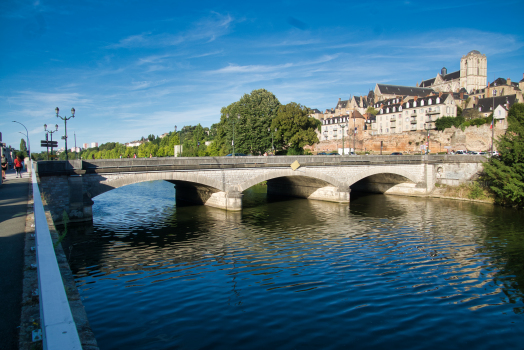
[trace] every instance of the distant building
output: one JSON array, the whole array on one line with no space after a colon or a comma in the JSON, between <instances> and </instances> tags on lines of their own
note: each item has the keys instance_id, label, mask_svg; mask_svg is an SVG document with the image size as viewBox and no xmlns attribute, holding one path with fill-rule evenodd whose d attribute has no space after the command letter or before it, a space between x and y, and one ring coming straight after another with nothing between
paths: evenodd
<instances>
[{"instance_id":1,"label":"distant building","mask_svg":"<svg viewBox=\"0 0 524 350\"><path fill-rule=\"evenodd\" d=\"M161 135L160 134L159 138L163 138L169 135L169 133L165 133Z\"/></svg>"},{"instance_id":2,"label":"distant building","mask_svg":"<svg viewBox=\"0 0 524 350\"><path fill-rule=\"evenodd\" d=\"M375 109L379 110L379 114L376 117L375 124L371 129L377 131L377 134L388 134L401 133L407 131L417 131L431 129L435 129L435 121L441 117L446 116L457 117L457 108L453 94L440 92L438 95L433 94L425 97L414 96L413 98L408 97L391 99L379 102L374 105Z\"/></svg>"},{"instance_id":3,"label":"distant building","mask_svg":"<svg viewBox=\"0 0 524 350\"><path fill-rule=\"evenodd\" d=\"M137 140L129 142L130 143L125 143L125 146L128 147L137 147L141 145L141 144L145 142L149 142L146 138L145 140L141 141L143 140Z\"/></svg>"},{"instance_id":4,"label":"distant building","mask_svg":"<svg viewBox=\"0 0 524 350\"><path fill-rule=\"evenodd\" d=\"M441 73L434 78L422 81L420 85L421 88L431 88L438 92L458 92L462 89L471 94L474 91L486 87L487 83L487 59L485 54L481 54L478 50L473 50L461 58L460 65L460 70L448 74L445 67L441 69Z\"/></svg>"},{"instance_id":5,"label":"distant building","mask_svg":"<svg viewBox=\"0 0 524 350\"><path fill-rule=\"evenodd\" d=\"M73 153L79 153L83 150L79 147L72 147L70 151Z\"/></svg>"},{"instance_id":6,"label":"distant building","mask_svg":"<svg viewBox=\"0 0 524 350\"><path fill-rule=\"evenodd\" d=\"M84 143L83 146L84 149L88 149L89 147L88 143Z\"/></svg>"},{"instance_id":7,"label":"distant building","mask_svg":"<svg viewBox=\"0 0 524 350\"><path fill-rule=\"evenodd\" d=\"M93 148L98 147L98 143L96 142L92 142L90 147Z\"/></svg>"},{"instance_id":8,"label":"distant building","mask_svg":"<svg viewBox=\"0 0 524 350\"><path fill-rule=\"evenodd\" d=\"M366 129L366 118L358 111L355 110L345 115L335 115L323 119L321 129L318 135L320 141L341 140L343 134L345 139L349 135L353 135L355 129L357 133Z\"/></svg>"}]
</instances>

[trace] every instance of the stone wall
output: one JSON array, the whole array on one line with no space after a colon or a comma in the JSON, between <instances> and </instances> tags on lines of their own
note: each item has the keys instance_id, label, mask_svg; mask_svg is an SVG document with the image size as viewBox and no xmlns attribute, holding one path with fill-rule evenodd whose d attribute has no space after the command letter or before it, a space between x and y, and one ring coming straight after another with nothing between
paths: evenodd
<instances>
[{"instance_id":1,"label":"stone wall","mask_svg":"<svg viewBox=\"0 0 524 350\"><path fill-rule=\"evenodd\" d=\"M491 146L492 131L489 124L478 126L469 126L463 131L459 128L452 127L443 131L431 130L430 135L429 148L432 153L441 152L446 152L446 146L450 147L455 150L489 151ZM381 135L371 135L369 131L365 131L358 134L355 142L357 152L369 151L375 154L380 153L382 140L384 153L397 152L401 152L409 154L414 154L422 152L420 146L427 142L427 131L421 131L405 132L401 134ZM342 147L342 140L333 140L331 141L323 141L315 145L306 147L313 153L321 152L336 151ZM344 149L353 148L353 139L350 137L344 139ZM495 130L495 140L501 135L505 134L505 129L499 128Z\"/></svg>"}]
</instances>

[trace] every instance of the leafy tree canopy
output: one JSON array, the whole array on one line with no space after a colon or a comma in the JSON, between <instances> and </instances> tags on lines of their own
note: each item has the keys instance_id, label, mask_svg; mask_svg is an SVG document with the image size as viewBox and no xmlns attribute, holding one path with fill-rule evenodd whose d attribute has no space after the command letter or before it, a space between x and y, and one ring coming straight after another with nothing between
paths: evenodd
<instances>
[{"instance_id":1,"label":"leafy tree canopy","mask_svg":"<svg viewBox=\"0 0 524 350\"><path fill-rule=\"evenodd\" d=\"M271 126L272 121L278 110L280 103L274 94L264 89L258 90L254 90L249 94L245 94L240 100L222 108L220 123L216 126L214 150L218 150L219 155L225 155L233 152L232 142L234 129L235 145L235 153L258 154L263 153L271 148L271 134L268 130Z\"/></svg>"},{"instance_id":2,"label":"leafy tree canopy","mask_svg":"<svg viewBox=\"0 0 524 350\"><path fill-rule=\"evenodd\" d=\"M497 148L500 155L499 157L492 157L490 161L484 164L485 177L490 183L490 187L494 192L499 203L520 207L524 207L524 104L520 103L516 103L510 109L508 115L508 127L505 134L496 141Z\"/></svg>"},{"instance_id":3,"label":"leafy tree canopy","mask_svg":"<svg viewBox=\"0 0 524 350\"><path fill-rule=\"evenodd\" d=\"M317 135L315 131L320 125L320 121L309 116L310 112L308 108L294 102L290 103L279 107L276 118L272 121L271 129L277 129L278 130L275 136L276 143L280 149L287 150L293 154L302 154L304 146L313 144L319 142Z\"/></svg>"}]
</instances>

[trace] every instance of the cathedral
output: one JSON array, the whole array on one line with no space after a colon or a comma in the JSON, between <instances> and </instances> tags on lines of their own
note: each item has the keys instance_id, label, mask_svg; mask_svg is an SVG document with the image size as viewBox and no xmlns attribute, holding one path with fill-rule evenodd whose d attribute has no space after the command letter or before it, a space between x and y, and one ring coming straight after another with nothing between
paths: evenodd
<instances>
[{"instance_id":1,"label":"cathedral","mask_svg":"<svg viewBox=\"0 0 524 350\"><path fill-rule=\"evenodd\" d=\"M458 92L462 91L466 93L470 94L477 90L485 88L487 85L487 59L485 54L481 54L478 50L473 50L461 58L459 71L448 73L446 67L442 68L441 73L434 78L422 81L420 85L421 88L430 88L438 92Z\"/></svg>"}]
</instances>

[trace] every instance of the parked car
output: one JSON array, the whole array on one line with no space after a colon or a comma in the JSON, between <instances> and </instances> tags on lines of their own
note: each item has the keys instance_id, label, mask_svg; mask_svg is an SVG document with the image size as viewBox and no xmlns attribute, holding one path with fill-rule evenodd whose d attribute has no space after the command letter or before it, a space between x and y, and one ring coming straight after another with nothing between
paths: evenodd
<instances>
[{"instance_id":1,"label":"parked car","mask_svg":"<svg viewBox=\"0 0 524 350\"><path fill-rule=\"evenodd\" d=\"M235 153L235 156L246 156L246 154L240 153ZM227 154L229 155L225 155L228 157L232 156L232 154Z\"/></svg>"},{"instance_id":2,"label":"parked car","mask_svg":"<svg viewBox=\"0 0 524 350\"><path fill-rule=\"evenodd\" d=\"M402 153L400 152L393 152L389 155L402 155Z\"/></svg>"},{"instance_id":3,"label":"parked car","mask_svg":"<svg viewBox=\"0 0 524 350\"><path fill-rule=\"evenodd\" d=\"M454 154L461 155L467 155L467 151L462 150L458 150L454 152L456 153Z\"/></svg>"},{"instance_id":4,"label":"parked car","mask_svg":"<svg viewBox=\"0 0 524 350\"><path fill-rule=\"evenodd\" d=\"M332 152L331 152L327 155L340 155L338 152L334 151Z\"/></svg>"},{"instance_id":5,"label":"parked car","mask_svg":"<svg viewBox=\"0 0 524 350\"><path fill-rule=\"evenodd\" d=\"M327 155L327 153L325 152L321 152L317 153L317 155Z\"/></svg>"}]
</instances>

